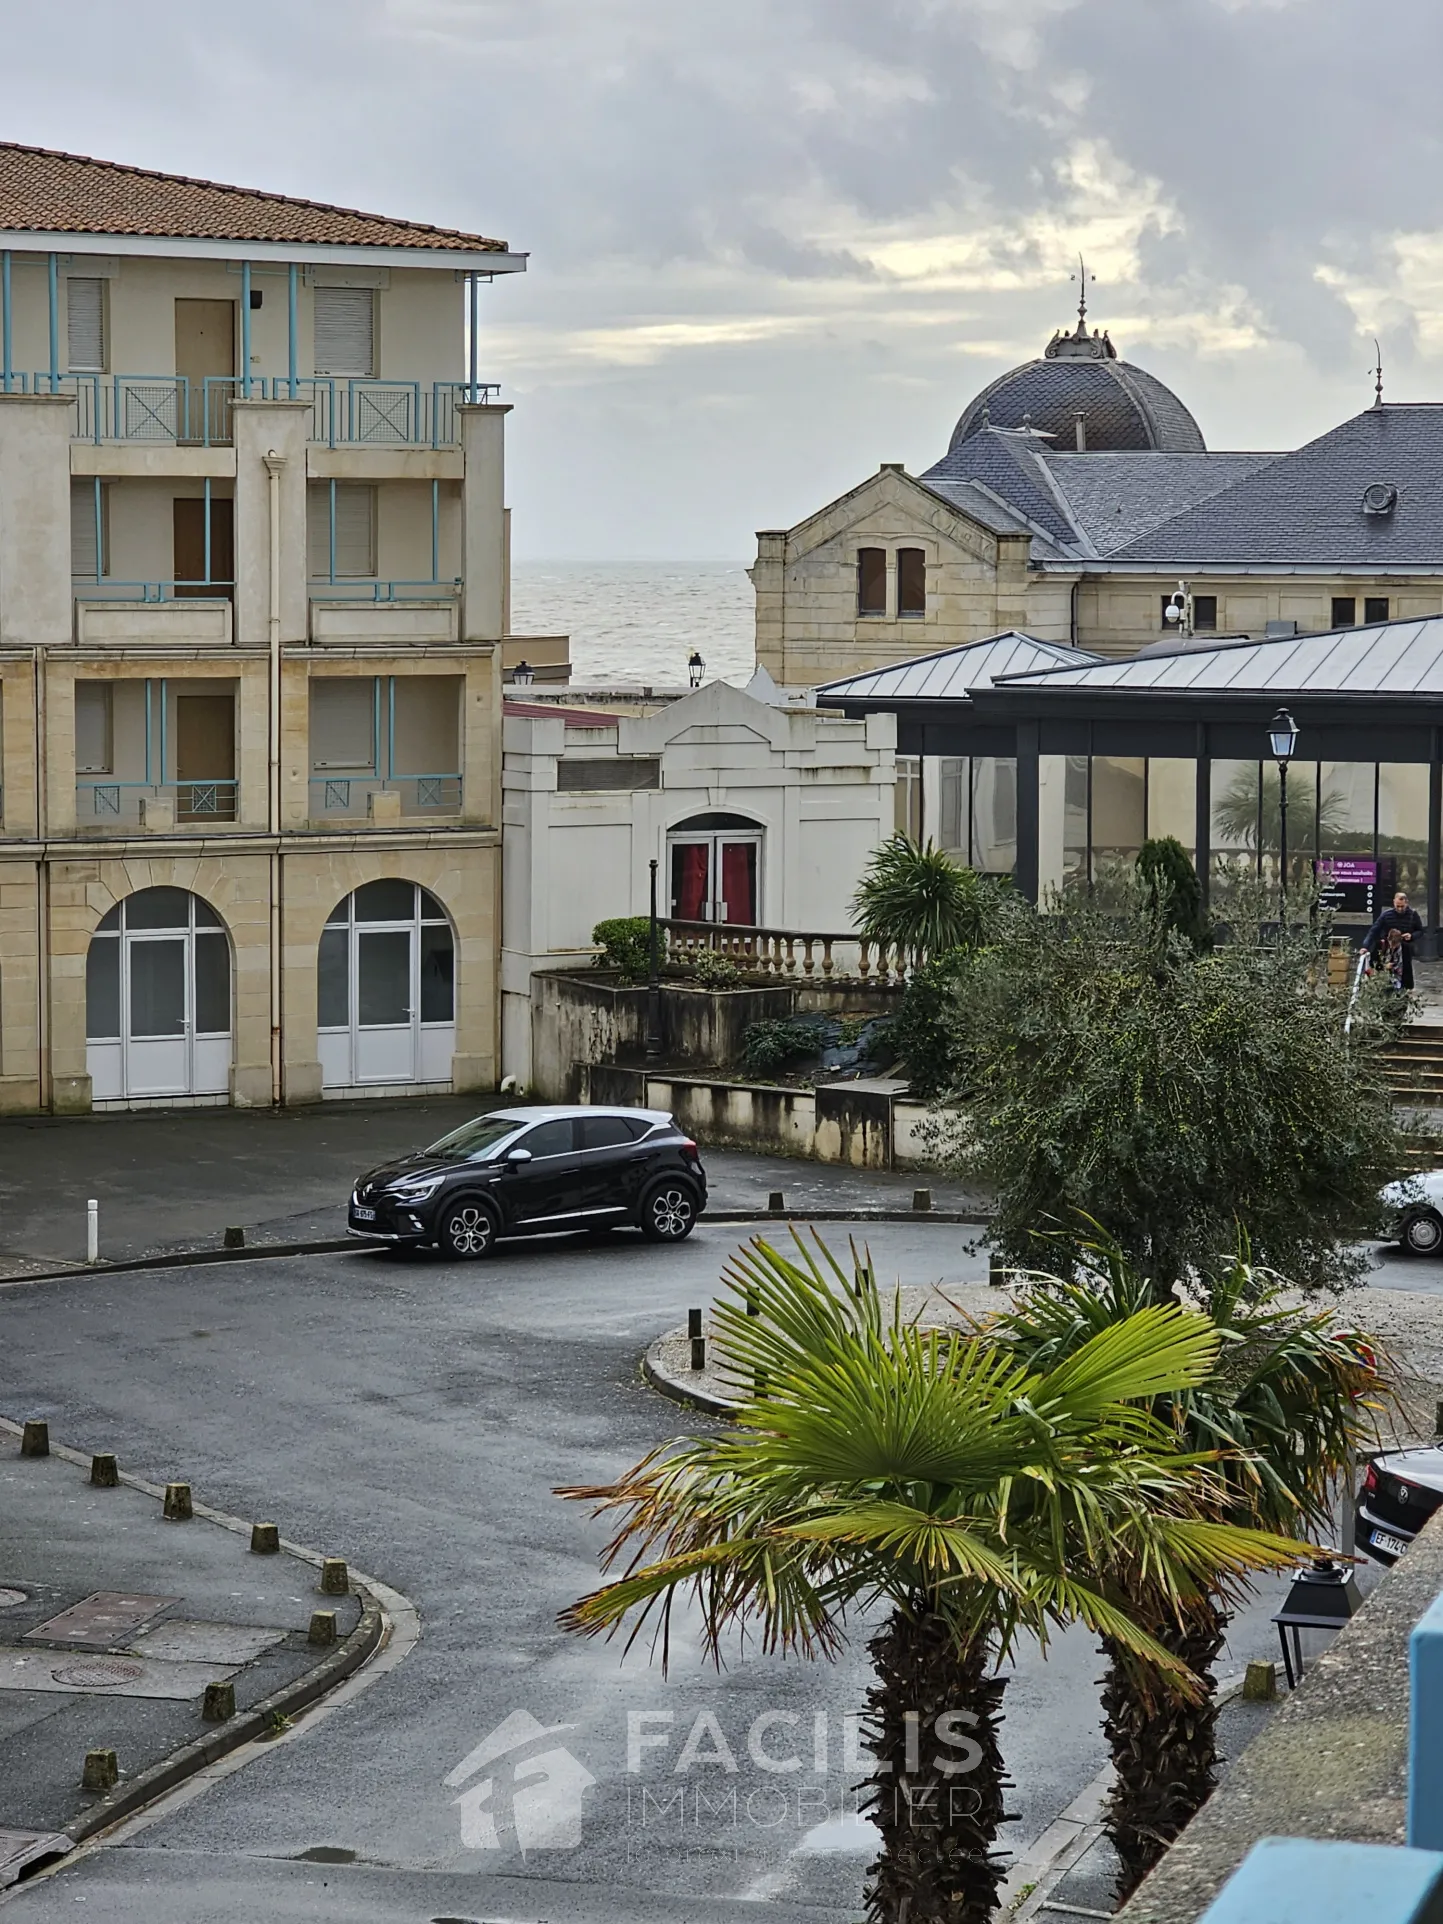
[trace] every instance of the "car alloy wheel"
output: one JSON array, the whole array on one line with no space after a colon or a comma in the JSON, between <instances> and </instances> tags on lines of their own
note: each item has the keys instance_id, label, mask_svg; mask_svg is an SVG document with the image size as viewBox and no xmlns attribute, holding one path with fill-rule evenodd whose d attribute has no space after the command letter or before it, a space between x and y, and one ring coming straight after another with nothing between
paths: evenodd
<instances>
[{"instance_id":1,"label":"car alloy wheel","mask_svg":"<svg viewBox=\"0 0 1443 1924\"><path fill-rule=\"evenodd\" d=\"M1443 1219L1431 1211L1425 1211L1407 1218L1402 1230L1402 1244L1409 1254L1424 1256L1437 1254L1443 1246Z\"/></svg>"},{"instance_id":2,"label":"car alloy wheel","mask_svg":"<svg viewBox=\"0 0 1443 1924\"><path fill-rule=\"evenodd\" d=\"M489 1251L495 1236L494 1220L484 1205L472 1202L461 1202L453 1206L444 1214L442 1234L443 1246L449 1254L462 1259L472 1260L482 1257Z\"/></svg>"},{"instance_id":3,"label":"car alloy wheel","mask_svg":"<svg viewBox=\"0 0 1443 1924\"><path fill-rule=\"evenodd\" d=\"M659 1241L680 1241L690 1233L695 1217L695 1205L691 1195L678 1184L667 1184L656 1188L645 1201L643 1227L648 1236Z\"/></svg>"}]
</instances>

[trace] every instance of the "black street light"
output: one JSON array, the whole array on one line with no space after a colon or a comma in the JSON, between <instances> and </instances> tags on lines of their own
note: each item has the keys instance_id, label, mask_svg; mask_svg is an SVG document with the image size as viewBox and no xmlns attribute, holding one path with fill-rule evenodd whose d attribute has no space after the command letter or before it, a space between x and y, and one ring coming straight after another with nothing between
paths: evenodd
<instances>
[{"instance_id":1,"label":"black street light","mask_svg":"<svg viewBox=\"0 0 1443 1924\"><path fill-rule=\"evenodd\" d=\"M701 685L705 671L706 664L699 650L694 649L688 659L688 675L690 688L695 690Z\"/></svg>"},{"instance_id":2,"label":"black street light","mask_svg":"<svg viewBox=\"0 0 1443 1924\"><path fill-rule=\"evenodd\" d=\"M662 1053L660 1013L659 941L657 891L659 861L653 857L650 862L649 959L645 1046L645 1056L648 1061L657 1061Z\"/></svg>"},{"instance_id":3,"label":"black street light","mask_svg":"<svg viewBox=\"0 0 1443 1924\"><path fill-rule=\"evenodd\" d=\"M1268 731L1270 751L1278 766L1280 781L1280 873L1282 920L1286 919L1286 894L1288 874L1287 827L1287 780L1289 764L1295 753L1299 730L1289 710L1280 708L1270 722Z\"/></svg>"},{"instance_id":4,"label":"black street light","mask_svg":"<svg viewBox=\"0 0 1443 1924\"><path fill-rule=\"evenodd\" d=\"M523 658L517 663L510 676L514 686L530 687L535 679L534 670L530 664Z\"/></svg>"}]
</instances>

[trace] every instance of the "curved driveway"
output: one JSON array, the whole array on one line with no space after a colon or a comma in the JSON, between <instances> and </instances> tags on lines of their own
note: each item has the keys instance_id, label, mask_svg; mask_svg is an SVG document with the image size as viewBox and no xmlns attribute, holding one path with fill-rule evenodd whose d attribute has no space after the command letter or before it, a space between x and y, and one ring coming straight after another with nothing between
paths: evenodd
<instances>
[{"instance_id":1,"label":"curved driveway","mask_svg":"<svg viewBox=\"0 0 1443 1924\"><path fill-rule=\"evenodd\" d=\"M115 1924L273 1924L276 1919L417 1920L495 1918L600 1924L755 1917L833 1919L856 1912L867 1840L849 1817L848 1715L860 1706L867 1673L859 1646L831 1667L741 1653L720 1677L703 1667L683 1624L667 1680L645 1655L562 1637L555 1612L594 1583L603 1526L549 1494L557 1483L605 1479L677 1430L706 1426L640 1385L637 1356L653 1335L708 1299L739 1232L711 1225L678 1251L618 1235L610 1245L518 1245L482 1267L345 1254L63 1280L5 1292L0 1409L48 1416L55 1437L84 1449L114 1448L127 1468L160 1481L188 1477L199 1496L241 1515L274 1517L289 1536L339 1554L405 1592L420 1609L423 1638L407 1660L310 1733L284 1743L134 1837L15 1895L15 1924L85 1914ZM1027 1653L1011 1685L1004 1741L1015 1784L1013 1850L1033 1839L1102 1765L1090 1639L1068 1636L1045 1663ZM864 1229L885 1280L958 1281L986 1273L968 1230L911 1224ZM1227 1668L1274 1649L1266 1602L1238 1624ZM481 1746L483 1756L449 1788L443 1780ZM643 1741L628 1766L628 1713ZM484 1741L510 1717L488 1757Z\"/></svg>"}]
</instances>

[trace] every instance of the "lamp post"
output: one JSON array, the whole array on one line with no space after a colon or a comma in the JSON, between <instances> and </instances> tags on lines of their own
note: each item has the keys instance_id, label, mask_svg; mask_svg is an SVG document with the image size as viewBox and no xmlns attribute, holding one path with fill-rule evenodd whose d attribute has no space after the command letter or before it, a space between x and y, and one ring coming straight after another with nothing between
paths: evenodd
<instances>
[{"instance_id":1,"label":"lamp post","mask_svg":"<svg viewBox=\"0 0 1443 1924\"><path fill-rule=\"evenodd\" d=\"M526 659L522 658L515 666L510 677L513 685L521 687L528 687L532 685L535 679L534 670Z\"/></svg>"},{"instance_id":2,"label":"lamp post","mask_svg":"<svg viewBox=\"0 0 1443 1924\"><path fill-rule=\"evenodd\" d=\"M1285 925L1288 870L1287 824L1287 780L1289 764L1295 752L1299 730L1290 712L1280 708L1270 722L1268 732L1271 753L1278 766L1280 782L1280 877L1281 921Z\"/></svg>"},{"instance_id":3,"label":"lamp post","mask_svg":"<svg viewBox=\"0 0 1443 1924\"><path fill-rule=\"evenodd\" d=\"M659 955L659 939L657 904L658 874L659 862L653 857L650 861L649 961L645 1048L645 1056L648 1061L657 1061L661 1054Z\"/></svg>"},{"instance_id":4,"label":"lamp post","mask_svg":"<svg viewBox=\"0 0 1443 1924\"><path fill-rule=\"evenodd\" d=\"M693 649L688 660L688 676L690 688L694 690L700 687L704 676L706 663L699 650Z\"/></svg>"}]
</instances>

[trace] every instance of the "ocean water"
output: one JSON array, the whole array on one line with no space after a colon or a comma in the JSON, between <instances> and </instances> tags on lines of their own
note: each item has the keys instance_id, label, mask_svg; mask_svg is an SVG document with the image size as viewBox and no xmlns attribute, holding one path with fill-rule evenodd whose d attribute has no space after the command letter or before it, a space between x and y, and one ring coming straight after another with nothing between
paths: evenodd
<instances>
[{"instance_id":1,"label":"ocean water","mask_svg":"<svg viewBox=\"0 0 1443 1924\"><path fill-rule=\"evenodd\" d=\"M520 635L569 634L575 683L637 682L668 687L687 686L687 657L697 648L706 661L706 678L745 683L754 667L754 595L743 563L720 561L672 562L515 562L512 568L511 632Z\"/></svg>"}]
</instances>

